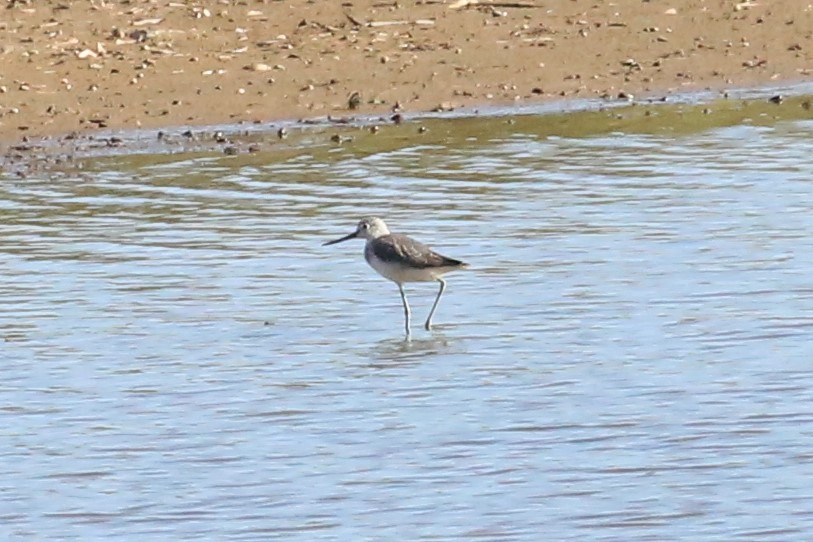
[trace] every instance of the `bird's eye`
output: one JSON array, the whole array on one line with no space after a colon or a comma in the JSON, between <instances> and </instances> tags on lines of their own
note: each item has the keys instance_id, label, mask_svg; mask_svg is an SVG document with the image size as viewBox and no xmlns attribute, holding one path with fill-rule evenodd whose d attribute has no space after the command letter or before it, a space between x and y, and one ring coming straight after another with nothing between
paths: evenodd
<instances>
[{"instance_id":1,"label":"bird's eye","mask_svg":"<svg viewBox=\"0 0 813 542\"><path fill-rule=\"evenodd\" d=\"M362 227L363 229L367 229L369 228L369 224L367 223L362 223Z\"/></svg>"}]
</instances>

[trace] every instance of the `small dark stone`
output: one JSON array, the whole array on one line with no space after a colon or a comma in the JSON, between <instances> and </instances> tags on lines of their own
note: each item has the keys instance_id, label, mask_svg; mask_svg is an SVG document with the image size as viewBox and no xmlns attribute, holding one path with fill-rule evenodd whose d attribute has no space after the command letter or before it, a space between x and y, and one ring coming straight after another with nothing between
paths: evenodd
<instances>
[{"instance_id":1,"label":"small dark stone","mask_svg":"<svg viewBox=\"0 0 813 542\"><path fill-rule=\"evenodd\" d=\"M146 41L148 34L146 30L141 29L139 30L135 30L129 33L128 37L139 43Z\"/></svg>"},{"instance_id":2,"label":"small dark stone","mask_svg":"<svg viewBox=\"0 0 813 542\"><path fill-rule=\"evenodd\" d=\"M348 105L349 109L353 110L357 109L361 102L361 94L357 91L351 94L348 100Z\"/></svg>"}]
</instances>

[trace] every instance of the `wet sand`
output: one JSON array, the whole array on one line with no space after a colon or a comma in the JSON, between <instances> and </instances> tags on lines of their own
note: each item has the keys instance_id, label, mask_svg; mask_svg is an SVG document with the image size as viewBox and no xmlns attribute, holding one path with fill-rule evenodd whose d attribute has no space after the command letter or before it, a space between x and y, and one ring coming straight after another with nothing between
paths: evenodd
<instances>
[{"instance_id":1,"label":"wet sand","mask_svg":"<svg viewBox=\"0 0 813 542\"><path fill-rule=\"evenodd\" d=\"M650 1L545 0L466 3L462 0L410 2L357 0L342 3L293 0L183 2L134 0L73 2L11 0L0 12L0 32L5 38L0 50L0 140L7 144L27 138L120 129L198 126L245 122L263 124L285 119L421 112L487 105L524 104L575 98L636 99L698 90L756 86L808 80L813 70L813 8L797 0L740 2L716 0Z\"/></svg>"}]
</instances>

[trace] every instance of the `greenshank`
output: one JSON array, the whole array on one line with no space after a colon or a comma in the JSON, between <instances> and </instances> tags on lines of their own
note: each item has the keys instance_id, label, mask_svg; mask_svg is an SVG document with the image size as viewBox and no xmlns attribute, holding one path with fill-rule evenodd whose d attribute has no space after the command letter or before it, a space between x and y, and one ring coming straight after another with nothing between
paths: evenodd
<instances>
[{"instance_id":1,"label":"greenshank","mask_svg":"<svg viewBox=\"0 0 813 542\"><path fill-rule=\"evenodd\" d=\"M330 245L356 238L366 239L364 255L369 265L382 276L396 283L399 289L404 308L406 336L410 337L410 325L411 313L403 285L408 282L429 282L436 281L440 284L438 293L424 326L426 330L431 330L431 321L446 286L443 275L455 270L467 267L467 263L438 254L427 246L405 235L391 233L383 220L375 217L367 217L360 220L355 231L340 238L323 244Z\"/></svg>"}]
</instances>

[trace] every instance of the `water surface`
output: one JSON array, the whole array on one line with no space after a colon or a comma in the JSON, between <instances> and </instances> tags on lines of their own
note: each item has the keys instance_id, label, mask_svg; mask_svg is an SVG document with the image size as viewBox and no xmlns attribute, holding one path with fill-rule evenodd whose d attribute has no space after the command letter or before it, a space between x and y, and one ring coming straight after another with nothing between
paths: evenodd
<instances>
[{"instance_id":1,"label":"water surface","mask_svg":"<svg viewBox=\"0 0 813 542\"><path fill-rule=\"evenodd\" d=\"M236 158L208 155L128 156L90 159L84 169L0 182L0 383L0 531L7 540L474 540L535 542L541 540L804 540L813 535L813 372L813 246L812 121L747 122L717 128L628 130L552 134L545 117L524 117L509 125L503 118L433 123L425 137L360 136L351 146L318 145ZM361 242L322 247L321 243L352 231L358 218L371 213L473 267L451 276L431 334L420 327L436 292L434 285L407 286L415 317L413 340L403 341L399 291L363 263Z\"/></svg>"}]
</instances>

